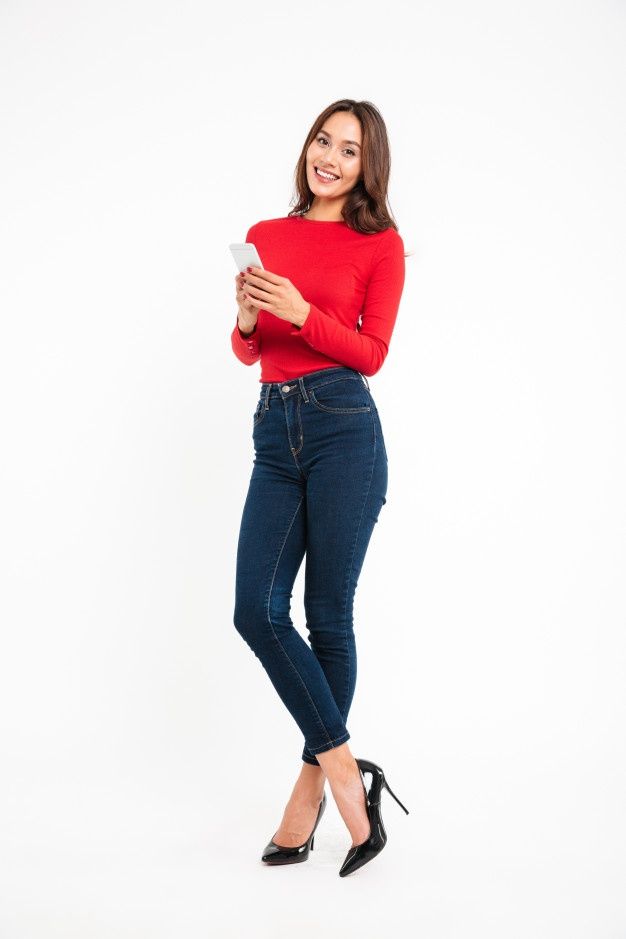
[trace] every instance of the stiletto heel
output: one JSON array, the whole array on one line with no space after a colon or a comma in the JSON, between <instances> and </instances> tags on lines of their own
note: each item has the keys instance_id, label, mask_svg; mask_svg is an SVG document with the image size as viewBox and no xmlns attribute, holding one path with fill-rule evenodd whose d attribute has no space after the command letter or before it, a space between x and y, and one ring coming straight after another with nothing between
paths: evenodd
<instances>
[{"instance_id":1,"label":"stiletto heel","mask_svg":"<svg viewBox=\"0 0 626 939\"><path fill-rule=\"evenodd\" d=\"M313 829L307 840L302 845L291 847L278 845L273 839L266 845L261 860L270 865L274 865L303 862L308 859L309 851L313 849L314 836L316 829L323 814L326 806L326 794L325 791L319 806L318 813Z\"/></svg>"},{"instance_id":2,"label":"stiletto heel","mask_svg":"<svg viewBox=\"0 0 626 939\"><path fill-rule=\"evenodd\" d=\"M365 841L350 848L339 871L339 876L346 876L361 867L380 853L387 841L387 836L383 823L380 808L382 789L386 788L408 816L408 810L391 790L386 780L385 775L381 767L374 763L357 757L356 762L359 768L365 795L365 805L370 825L370 834ZM372 776L372 783L368 794L363 781L363 772L369 772Z\"/></svg>"},{"instance_id":3,"label":"stiletto heel","mask_svg":"<svg viewBox=\"0 0 626 939\"><path fill-rule=\"evenodd\" d=\"M383 781L383 785L387 790L390 794L401 807L407 815L409 812L394 793L389 786L387 781L384 777Z\"/></svg>"}]
</instances>

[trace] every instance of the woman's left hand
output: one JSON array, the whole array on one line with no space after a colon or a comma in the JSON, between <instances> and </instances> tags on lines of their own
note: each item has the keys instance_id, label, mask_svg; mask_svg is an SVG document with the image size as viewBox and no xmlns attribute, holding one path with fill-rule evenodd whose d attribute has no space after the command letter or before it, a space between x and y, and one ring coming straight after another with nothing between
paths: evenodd
<instances>
[{"instance_id":1,"label":"woman's left hand","mask_svg":"<svg viewBox=\"0 0 626 939\"><path fill-rule=\"evenodd\" d=\"M246 294L257 307L298 326L302 326L308 315L311 306L302 296L289 279L257 267L250 267L244 274L245 281L244 288Z\"/></svg>"}]
</instances>

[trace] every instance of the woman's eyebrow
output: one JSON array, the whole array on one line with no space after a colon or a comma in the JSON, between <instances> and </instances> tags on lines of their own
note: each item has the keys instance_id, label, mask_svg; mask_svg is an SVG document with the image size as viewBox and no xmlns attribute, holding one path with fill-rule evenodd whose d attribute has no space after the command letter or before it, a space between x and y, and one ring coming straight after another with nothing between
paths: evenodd
<instances>
[{"instance_id":1,"label":"woman's eyebrow","mask_svg":"<svg viewBox=\"0 0 626 939\"><path fill-rule=\"evenodd\" d=\"M358 142L350 140L345 140L342 142L352 144L358 146L360 149L360 145ZM320 133L323 133L331 139L332 139L332 135L327 131L321 128Z\"/></svg>"}]
</instances>

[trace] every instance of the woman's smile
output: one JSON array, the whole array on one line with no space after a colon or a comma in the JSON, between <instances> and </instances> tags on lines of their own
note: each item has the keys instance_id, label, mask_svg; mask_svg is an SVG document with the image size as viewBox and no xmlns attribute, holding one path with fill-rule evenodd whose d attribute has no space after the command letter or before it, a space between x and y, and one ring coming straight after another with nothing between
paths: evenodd
<instances>
[{"instance_id":1,"label":"woman's smile","mask_svg":"<svg viewBox=\"0 0 626 939\"><path fill-rule=\"evenodd\" d=\"M335 182L339 180L338 174L332 174L327 171L321 170L321 167L314 166L314 170L317 176L322 182L327 184Z\"/></svg>"}]
</instances>

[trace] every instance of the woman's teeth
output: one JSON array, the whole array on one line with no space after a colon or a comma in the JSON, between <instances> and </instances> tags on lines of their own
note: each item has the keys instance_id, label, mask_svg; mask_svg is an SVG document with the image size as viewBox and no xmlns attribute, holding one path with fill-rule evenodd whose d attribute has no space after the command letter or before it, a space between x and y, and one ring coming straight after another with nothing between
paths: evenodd
<instances>
[{"instance_id":1,"label":"woman's teeth","mask_svg":"<svg viewBox=\"0 0 626 939\"><path fill-rule=\"evenodd\" d=\"M330 174L325 174L316 167L314 167L315 172L318 177L324 182L328 183L336 181L339 178Z\"/></svg>"}]
</instances>

